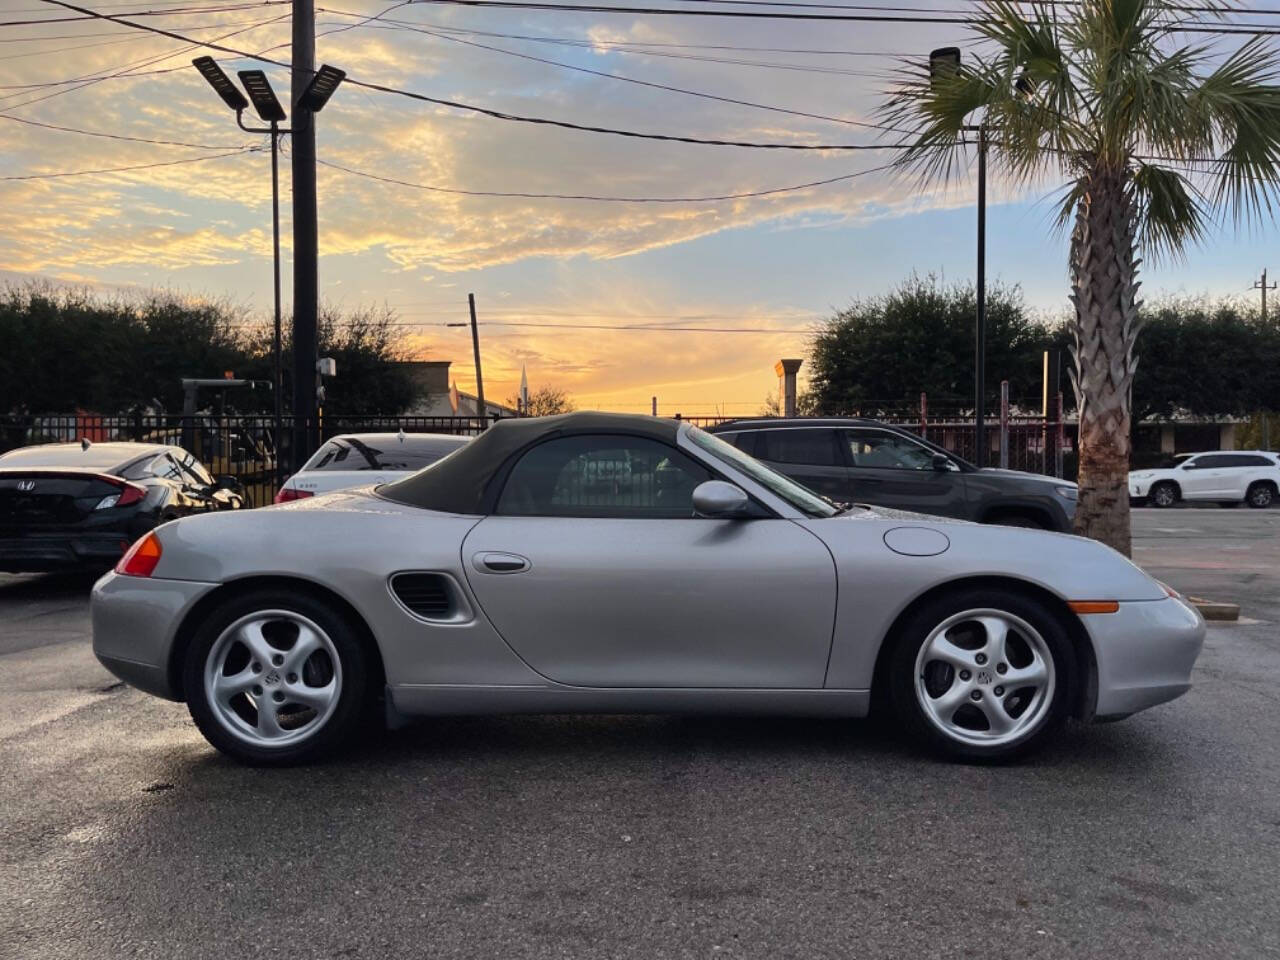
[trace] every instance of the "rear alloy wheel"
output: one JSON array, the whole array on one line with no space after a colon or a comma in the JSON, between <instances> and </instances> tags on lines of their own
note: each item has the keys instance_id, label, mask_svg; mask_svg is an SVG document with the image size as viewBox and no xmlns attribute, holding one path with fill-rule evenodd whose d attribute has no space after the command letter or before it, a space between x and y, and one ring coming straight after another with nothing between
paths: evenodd
<instances>
[{"instance_id":1,"label":"rear alloy wheel","mask_svg":"<svg viewBox=\"0 0 1280 960\"><path fill-rule=\"evenodd\" d=\"M1258 482L1251 486L1247 492L1246 499L1250 507L1262 509L1271 507L1276 498L1276 487L1266 482Z\"/></svg>"},{"instance_id":2,"label":"rear alloy wheel","mask_svg":"<svg viewBox=\"0 0 1280 960\"><path fill-rule=\"evenodd\" d=\"M1149 493L1149 499L1153 506L1160 508L1168 508L1174 506L1178 501L1179 497L1177 489L1172 483L1162 482L1153 486Z\"/></svg>"},{"instance_id":3,"label":"rear alloy wheel","mask_svg":"<svg viewBox=\"0 0 1280 960\"><path fill-rule=\"evenodd\" d=\"M238 598L218 609L200 630L189 649L184 670L184 685L190 713L206 739L221 751L243 761L262 765L284 765L316 758L348 739L358 726L366 698L367 672L362 646L345 620L320 601L269 591Z\"/></svg>"},{"instance_id":4,"label":"rear alloy wheel","mask_svg":"<svg viewBox=\"0 0 1280 960\"><path fill-rule=\"evenodd\" d=\"M890 691L896 713L907 728L946 756L977 760L1009 759L1029 751L1064 722L1074 684L1074 659L1070 641L1058 619L1040 603L1015 593L998 590L973 590L942 597L917 610L905 624L891 662Z\"/></svg>"}]
</instances>

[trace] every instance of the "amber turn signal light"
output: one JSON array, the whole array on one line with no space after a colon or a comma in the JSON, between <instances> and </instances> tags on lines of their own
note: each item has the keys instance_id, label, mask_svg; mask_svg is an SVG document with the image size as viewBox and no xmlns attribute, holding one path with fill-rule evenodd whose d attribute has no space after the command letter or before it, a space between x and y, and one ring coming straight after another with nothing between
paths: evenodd
<instances>
[{"instance_id":1,"label":"amber turn signal light","mask_svg":"<svg viewBox=\"0 0 1280 960\"><path fill-rule=\"evenodd\" d=\"M151 576L162 555L162 550L159 540L152 531L135 542L122 557L115 569L116 573L129 576L146 577Z\"/></svg>"},{"instance_id":2,"label":"amber turn signal light","mask_svg":"<svg viewBox=\"0 0 1280 960\"><path fill-rule=\"evenodd\" d=\"M1078 614L1108 614L1118 612L1120 604L1116 601L1068 601L1068 608Z\"/></svg>"}]
</instances>

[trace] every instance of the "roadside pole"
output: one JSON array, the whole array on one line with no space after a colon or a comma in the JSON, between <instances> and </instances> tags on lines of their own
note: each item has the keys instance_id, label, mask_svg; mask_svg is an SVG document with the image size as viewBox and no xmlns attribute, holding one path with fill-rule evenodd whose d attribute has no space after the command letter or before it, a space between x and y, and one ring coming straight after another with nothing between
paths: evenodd
<instances>
[{"instance_id":1,"label":"roadside pole","mask_svg":"<svg viewBox=\"0 0 1280 960\"><path fill-rule=\"evenodd\" d=\"M298 104L315 72L315 21L314 0L292 0L292 56L291 97L293 109L291 165L293 201L293 410L294 420L292 469L297 470L312 452L312 437L316 411L318 343L318 243L315 126L314 113Z\"/></svg>"},{"instance_id":2,"label":"roadside pole","mask_svg":"<svg viewBox=\"0 0 1280 960\"><path fill-rule=\"evenodd\" d=\"M1001 469L1008 469L1009 465L1009 383L1006 379L1001 384L1000 409L1000 441L999 464Z\"/></svg>"},{"instance_id":3,"label":"roadside pole","mask_svg":"<svg viewBox=\"0 0 1280 960\"><path fill-rule=\"evenodd\" d=\"M477 413L483 419L487 417L487 408L485 400L482 375L481 360L478 332L478 327L474 293L468 293L468 299L470 318L470 325L472 337L477 389Z\"/></svg>"}]
</instances>

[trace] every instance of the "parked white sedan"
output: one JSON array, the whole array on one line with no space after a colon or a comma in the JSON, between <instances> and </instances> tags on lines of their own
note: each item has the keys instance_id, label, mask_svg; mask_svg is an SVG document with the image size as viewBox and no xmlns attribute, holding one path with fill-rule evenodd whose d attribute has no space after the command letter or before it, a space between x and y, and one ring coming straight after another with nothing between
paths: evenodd
<instances>
[{"instance_id":1,"label":"parked white sedan","mask_svg":"<svg viewBox=\"0 0 1280 960\"><path fill-rule=\"evenodd\" d=\"M1147 502L1157 507L1171 507L1181 500L1232 503L1245 502L1256 508L1270 508L1280 494L1280 454L1261 451L1222 451L1195 454L1162 468L1134 471L1129 474L1129 490L1131 499Z\"/></svg>"},{"instance_id":2,"label":"parked white sedan","mask_svg":"<svg viewBox=\"0 0 1280 960\"><path fill-rule=\"evenodd\" d=\"M436 462L465 444L470 437L446 434L398 432L343 435L327 441L300 470L288 479L275 498L276 503L288 502L324 493L371 484L382 484L402 478Z\"/></svg>"}]
</instances>

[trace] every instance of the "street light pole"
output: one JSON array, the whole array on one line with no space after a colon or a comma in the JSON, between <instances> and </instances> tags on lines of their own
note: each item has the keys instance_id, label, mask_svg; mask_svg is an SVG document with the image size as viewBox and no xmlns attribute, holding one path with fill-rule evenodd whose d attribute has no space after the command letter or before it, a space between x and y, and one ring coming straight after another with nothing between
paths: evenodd
<instances>
[{"instance_id":1,"label":"street light pole","mask_svg":"<svg viewBox=\"0 0 1280 960\"><path fill-rule=\"evenodd\" d=\"M235 112L237 125L247 133L268 133L271 138L272 182L274 321L274 378L275 457L277 474L282 473L283 425L281 278L279 231L279 138L282 133L291 133L296 140L310 138L314 160L314 115L320 111L346 76L345 72L325 64L317 71L311 68L309 81L296 98L292 129L282 129L279 124L289 118L262 70L241 70L238 75L250 98L244 95L209 55L191 61L227 106ZM293 413L302 426L296 431L292 451L295 462L307 452L307 425L315 411L314 405L319 377L314 356L300 375L297 371L297 357L306 355L306 345L299 345L297 320L300 309L295 299L295 402ZM311 354L315 353L315 312L316 301L314 252L315 184L313 163L310 182L312 231L311 288L310 309L311 321ZM252 104L260 117L270 127L250 128L243 123L243 112ZM295 154L295 228L299 215L296 211L298 191ZM310 405L298 406L300 393L310 398ZM295 264L295 298L299 269L304 269ZM295 230L295 248L299 247Z\"/></svg>"},{"instance_id":2,"label":"street light pole","mask_svg":"<svg viewBox=\"0 0 1280 960\"><path fill-rule=\"evenodd\" d=\"M280 249L278 149L280 131L278 122L272 121L271 126L273 244L274 298L273 386L274 400L274 452L276 479L280 480L284 476L280 441L283 431L282 365L282 323Z\"/></svg>"}]
</instances>

